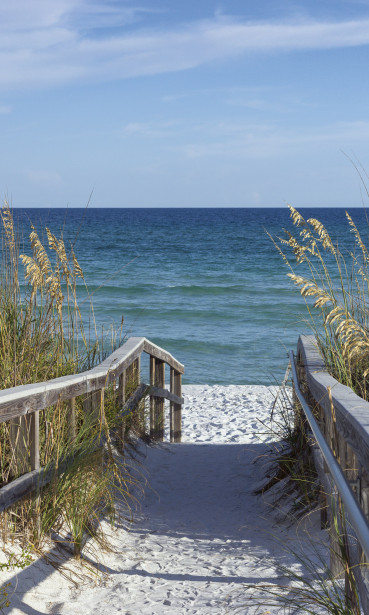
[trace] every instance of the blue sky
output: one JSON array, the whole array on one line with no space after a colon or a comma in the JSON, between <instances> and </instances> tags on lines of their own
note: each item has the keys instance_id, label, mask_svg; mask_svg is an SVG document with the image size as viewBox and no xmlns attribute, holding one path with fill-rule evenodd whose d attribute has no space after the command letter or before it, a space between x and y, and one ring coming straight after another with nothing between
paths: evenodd
<instances>
[{"instance_id":1,"label":"blue sky","mask_svg":"<svg viewBox=\"0 0 369 615\"><path fill-rule=\"evenodd\" d=\"M166 206L283 206L287 201L297 206L362 206L362 190L359 178L347 155L369 171L369 0L250 1L176 0L4 0L0 6L0 195L10 197L14 206L49 207L84 206L93 190L91 206L145 207Z\"/></svg>"}]
</instances>

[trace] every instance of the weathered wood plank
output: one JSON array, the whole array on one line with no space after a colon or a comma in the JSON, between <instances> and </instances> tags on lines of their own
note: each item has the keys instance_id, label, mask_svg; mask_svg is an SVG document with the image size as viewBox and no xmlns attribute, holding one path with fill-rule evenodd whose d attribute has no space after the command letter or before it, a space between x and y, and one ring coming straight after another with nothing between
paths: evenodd
<instances>
[{"instance_id":1,"label":"weathered wood plank","mask_svg":"<svg viewBox=\"0 0 369 615\"><path fill-rule=\"evenodd\" d=\"M151 386L150 387L150 392L153 396L158 397L169 400L170 401L176 404L183 405L184 403L184 398L177 395L168 390L168 389Z\"/></svg>"},{"instance_id":2,"label":"weathered wood plank","mask_svg":"<svg viewBox=\"0 0 369 615\"><path fill-rule=\"evenodd\" d=\"M141 401L137 405L137 407L135 411L136 427L138 435L143 439L146 435L147 431L145 409L145 403ZM133 384L136 389L140 386L141 378L141 356L139 356L134 362L131 367L132 369Z\"/></svg>"},{"instance_id":3,"label":"weathered wood plank","mask_svg":"<svg viewBox=\"0 0 369 615\"><path fill-rule=\"evenodd\" d=\"M181 396L182 389L181 374L172 367L170 369L170 398L170 419L170 442L181 442L182 428L182 419L181 415L183 399ZM182 403L178 403L180 399Z\"/></svg>"},{"instance_id":4,"label":"weathered wood plank","mask_svg":"<svg viewBox=\"0 0 369 615\"><path fill-rule=\"evenodd\" d=\"M162 349L145 338L143 338L144 342L143 351L150 355L154 357L159 360L164 362L177 371L182 374L184 373L184 366L180 363L168 352Z\"/></svg>"},{"instance_id":5,"label":"weathered wood plank","mask_svg":"<svg viewBox=\"0 0 369 615\"><path fill-rule=\"evenodd\" d=\"M118 384L117 399L118 407L122 410L124 404L126 400L126 369L119 376ZM122 453L124 449L125 436L126 428L126 418L122 416L120 425L117 431L118 433L118 450Z\"/></svg>"},{"instance_id":6,"label":"weathered wood plank","mask_svg":"<svg viewBox=\"0 0 369 615\"><path fill-rule=\"evenodd\" d=\"M156 388L163 390L165 386L165 365L164 361L150 355L150 383L151 387L150 392L150 435L154 440L161 441L164 439L164 398L160 396L156 396L154 392Z\"/></svg>"},{"instance_id":7,"label":"weathered wood plank","mask_svg":"<svg viewBox=\"0 0 369 615\"><path fill-rule=\"evenodd\" d=\"M10 443L11 449L10 476L13 477L26 472L29 470L28 463L25 459L25 452L26 448L24 445L24 441L28 433L27 417L17 417L10 422Z\"/></svg>"},{"instance_id":8,"label":"weathered wood plank","mask_svg":"<svg viewBox=\"0 0 369 615\"><path fill-rule=\"evenodd\" d=\"M131 396L128 399L124 404L121 413L122 417L126 416L133 411L139 402L144 396L148 394L150 390L150 386L144 383L141 383Z\"/></svg>"},{"instance_id":9,"label":"weathered wood plank","mask_svg":"<svg viewBox=\"0 0 369 615\"><path fill-rule=\"evenodd\" d=\"M95 422L102 424L104 417L104 388L94 391L91 395L91 414Z\"/></svg>"},{"instance_id":10,"label":"weathered wood plank","mask_svg":"<svg viewBox=\"0 0 369 615\"><path fill-rule=\"evenodd\" d=\"M35 470L40 468L40 455L39 432L39 411L36 411L31 415L30 420L30 433L29 442L30 460L31 470Z\"/></svg>"},{"instance_id":11,"label":"weathered wood plank","mask_svg":"<svg viewBox=\"0 0 369 615\"><path fill-rule=\"evenodd\" d=\"M336 414L336 425L338 431L353 450L359 461L364 467L369 468L369 403L358 396L348 387L339 383L326 371L323 360L319 353L313 336L300 336L298 344L298 352L304 368L308 385L311 393L320 406L324 409L326 416L330 414L331 406L327 387L331 387L332 399Z\"/></svg>"},{"instance_id":12,"label":"weathered wood plank","mask_svg":"<svg viewBox=\"0 0 369 615\"><path fill-rule=\"evenodd\" d=\"M23 475L19 478L15 479L0 489L0 512L2 512L30 493L38 491L49 483L53 478L55 471L55 466L51 465L46 468L36 469ZM150 388L147 384L142 383L124 404L122 410L123 417L135 408L144 395L148 394ZM58 471L58 475L62 474L74 457L59 460L57 464ZM103 447L105 442L104 436L97 441L93 451ZM103 402L103 392L100 398Z\"/></svg>"},{"instance_id":13,"label":"weathered wood plank","mask_svg":"<svg viewBox=\"0 0 369 615\"><path fill-rule=\"evenodd\" d=\"M35 470L14 480L0 489L0 511L1 513L31 492L36 490L39 483L40 470Z\"/></svg>"},{"instance_id":14,"label":"weathered wood plank","mask_svg":"<svg viewBox=\"0 0 369 615\"><path fill-rule=\"evenodd\" d=\"M137 406L142 398L150 393L154 408L152 426L154 437L163 439L164 415L164 399L168 399L180 411L183 401L180 384L184 367L168 353L144 338L130 338L125 344L98 366L86 372L59 378L45 382L22 386L0 391L0 422L13 419L14 458L19 463L19 446L24 452L21 462L26 473L0 489L0 512L5 510L31 492L38 491L50 481L55 472L55 467L39 468L39 411L56 403L69 400L70 408L70 439L74 440L76 433L75 397L87 394L88 404L103 419L104 405L104 387L119 378L119 401L122 406L122 419ZM151 386L139 382L140 366L140 357L143 350L151 355ZM171 391L165 390L165 362L172 366L173 371ZM127 370L133 375L136 389L126 400ZM59 474L66 470L68 460L59 460L57 466ZM177 413L177 424L174 420L173 433L181 432ZM99 448L103 445L100 440L95 447ZM26 471L31 465L31 472Z\"/></svg>"},{"instance_id":15,"label":"weathered wood plank","mask_svg":"<svg viewBox=\"0 0 369 615\"><path fill-rule=\"evenodd\" d=\"M153 437L155 430L155 419L156 421L155 412L155 400L154 396L150 395L150 436ZM155 387L156 383L156 358L150 354L150 388Z\"/></svg>"},{"instance_id":16,"label":"weathered wood plank","mask_svg":"<svg viewBox=\"0 0 369 615\"><path fill-rule=\"evenodd\" d=\"M337 382L326 370L324 362L318 350L314 336L300 336L298 344L298 354L309 391L324 413L321 417L327 442L332 438L333 426L335 431L332 445L338 447L338 459L347 479L351 484L352 490L362 507L364 513L367 517L367 506L366 495L367 483L365 478L369 471L369 403L358 396L349 388ZM335 494L334 485L330 489L326 479L324 490L332 495L327 498L330 505L330 519L336 513L341 524L347 560L354 574L364 612L369 614L369 585L367 575L367 566L363 566L362 551L347 514L343 514L338 505L338 498ZM342 576L342 566L341 549L342 545L338 545L336 529L331 534L331 571L336 576ZM352 590L346 573L345 578L345 599L350 600ZM325 481L315 455L314 459L320 480ZM332 422L332 406L334 418Z\"/></svg>"},{"instance_id":17,"label":"weathered wood plank","mask_svg":"<svg viewBox=\"0 0 369 615\"><path fill-rule=\"evenodd\" d=\"M76 437L77 433L76 418L76 400L74 397L69 400L69 410L70 408L69 417L69 438L72 442Z\"/></svg>"},{"instance_id":18,"label":"weathered wood plank","mask_svg":"<svg viewBox=\"0 0 369 615\"><path fill-rule=\"evenodd\" d=\"M120 375L138 359L143 351L149 353L172 366L180 373L184 373L184 367L167 352L142 337L132 337L99 365L86 372L62 377L45 382L20 386L0 391L0 423L9 420L41 410L58 402L89 393L105 387L116 380Z\"/></svg>"}]
</instances>

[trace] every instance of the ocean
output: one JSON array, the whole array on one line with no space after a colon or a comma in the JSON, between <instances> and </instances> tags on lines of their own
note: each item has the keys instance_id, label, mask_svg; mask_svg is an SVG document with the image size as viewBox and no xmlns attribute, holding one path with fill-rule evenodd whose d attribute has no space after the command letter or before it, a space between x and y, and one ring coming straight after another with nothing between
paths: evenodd
<instances>
[{"instance_id":1,"label":"ocean","mask_svg":"<svg viewBox=\"0 0 369 615\"><path fill-rule=\"evenodd\" d=\"M287 366L287 350L295 348L299 333L310 333L304 302L287 277L288 270L267 234L282 235L284 227L292 230L288 208L131 209L127 208L55 209L14 209L14 217L21 220L23 235L27 234L30 220L39 229L47 225L56 235L62 231L67 246L72 243L93 297L95 316L100 331L103 326L105 334L111 325L118 327L124 318L123 332L127 336L144 336L165 349L185 365L184 382L192 384L275 384L281 381ZM303 217L316 217L326 225L332 237L344 245L353 244L343 209L301 209ZM349 210L366 237L368 228L365 210ZM81 304L88 319L87 301ZM82 302L85 296L82 285L80 289Z\"/></svg>"}]
</instances>

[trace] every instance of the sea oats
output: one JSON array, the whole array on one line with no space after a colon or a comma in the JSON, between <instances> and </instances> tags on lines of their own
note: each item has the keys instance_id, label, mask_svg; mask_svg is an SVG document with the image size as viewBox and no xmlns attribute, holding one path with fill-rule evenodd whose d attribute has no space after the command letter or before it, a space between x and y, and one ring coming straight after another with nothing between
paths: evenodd
<instances>
[{"instance_id":1,"label":"sea oats","mask_svg":"<svg viewBox=\"0 0 369 615\"><path fill-rule=\"evenodd\" d=\"M22 262L25 267L25 277L34 288L40 288L44 283L44 278L43 274L39 265L35 260L35 259L27 255L21 254L20 258Z\"/></svg>"},{"instance_id":2,"label":"sea oats","mask_svg":"<svg viewBox=\"0 0 369 615\"><path fill-rule=\"evenodd\" d=\"M64 242L62 238L57 239L57 244L56 251L61 268L62 273L61 277L65 280L67 284L70 284L70 276L69 263L66 252Z\"/></svg>"},{"instance_id":3,"label":"sea oats","mask_svg":"<svg viewBox=\"0 0 369 615\"><path fill-rule=\"evenodd\" d=\"M290 206L290 214L294 225L300 227L297 240L290 231L285 231L287 237L279 238L279 244L288 247L282 257L291 270L288 274L306 301L310 297L317 312L321 325L311 309L311 305L307 302L307 306L313 329L317 338L319 347L331 373L367 399L369 395L366 379L369 374L369 301L369 252L361 234L349 214L346 214L350 229L355 237L355 243L361 250L348 251L350 262L334 243L325 226L315 218L310 218L306 221L294 208ZM294 262L302 266L303 271L302 275L296 275L288 249L293 252ZM334 258L325 258L323 249L330 252Z\"/></svg>"},{"instance_id":4,"label":"sea oats","mask_svg":"<svg viewBox=\"0 0 369 615\"><path fill-rule=\"evenodd\" d=\"M301 263L306 260L305 252L308 251L308 247L303 245L299 244L295 237L288 231L285 231L287 236L288 236L288 240L285 240L283 243L291 248L292 248L294 256L295 256L297 263Z\"/></svg>"},{"instance_id":5,"label":"sea oats","mask_svg":"<svg viewBox=\"0 0 369 615\"><path fill-rule=\"evenodd\" d=\"M306 226L306 222L303 217L293 206L289 205L288 205L290 212L290 216L294 225L297 226Z\"/></svg>"},{"instance_id":6,"label":"sea oats","mask_svg":"<svg viewBox=\"0 0 369 615\"><path fill-rule=\"evenodd\" d=\"M312 254L314 256L318 255L317 254L317 245L315 237L312 234L308 228L305 228L300 231L300 236L302 237L303 241L308 242L306 246L305 245L306 250Z\"/></svg>"},{"instance_id":7,"label":"sea oats","mask_svg":"<svg viewBox=\"0 0 369 615\"><path fill-rule=\"evenodd\" d=\"M46 227L46 231L49 245L50 249L57 251L58 245L58 241L54 234L52 233L48 227Z\"/></svg>"},{"instance_id":8,"label":"sea oats","mask_svg":"<svg viewBox=\"0 0 369 615\"><path fill-rule=\"evenodd\" d=\"M298 286L300 286L300 292L303 297L311 297L315 299L312 307L321 308L330 302L334 304L334 299L326 290L319 287L314 281L303 278L294 274L287 274L294 282Z\"/></svg>"},{"instance_id":9,"label":"sea oats","mask_svg":"<svg viewBox=\"0 0 369 615\"><path fill-rule=\"evenodd\" d=\"M71 253L73 264L73 268L74 274L76 277L80 277L84 280L84 276L83 271L77 260L76 256L73 250L72 249Z\"/></svg>"},{"instance_id":10,"label":"sea oats","mask_svg":"<svg viewBox=\"0 0 369 615\"><path fill-rule=\"evenodd\" d=\"M35 260L38 264L43 277L46 280L52 273L52 269L51 264L49 258L41 241L40 240L35 227L31 224L32 231L30 235L30 240Z\"/></svg>"},{"instance_id":11,"label":"sea oats","mask_svg":"<svg viewBox=\"0 0 369 615\"><path fill-rule=\"evenodd\" d=\"M365 261L369 261L369 254L367 249L363 241L355 223L347 211L345 213L349 224L351 227L351 232L353 232L355 236L356 241L361 250L364 257Z\"/></svg>"},{"instance_id":12,"label":"sea oats","mask_svg":"<svg viewBox=\"0 0 369 615\"><path fill-rule=\"evenodd\" d=\"M346 309L339 305L337 305L327 314L325 316L325 324L332 324L343 317L346 316L347 312Z\"/></svg>"},{"instance_id":13,"label":"sea oats","mask_svg":"<svg viewBox=\"0 0 369 615\"><path fill-rule=\"evenodd\" d=\"M332 254L336 254L336 249L327 231L324 226L321 222L314 218L307 219L307 221L318 235L319 239L321 242L324 249L330 250Z\"/></svg>"},{"instance_id":14,"label":"sea oats","mask_svg":"<svg viewBox=\"0 0 369 615\"><path fill-rule=\"evenodd\" d=\"M15 241L15 234L13 218L10 208L6 200L4 204L0 210L0 214L3 228L5 232L9 249L14 252L16 242Z\"/></svg>"}]
</instances>

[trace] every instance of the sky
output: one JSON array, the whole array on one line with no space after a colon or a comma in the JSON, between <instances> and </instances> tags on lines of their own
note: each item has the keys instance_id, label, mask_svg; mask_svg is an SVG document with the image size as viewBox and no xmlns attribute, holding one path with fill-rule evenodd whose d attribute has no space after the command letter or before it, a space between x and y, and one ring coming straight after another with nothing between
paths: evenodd
<instances>
[{"instance_id":1,"label":"sky","mask_svg":"<svg viewBox=\"0 0 369 615\"><path fill-rule=\"evenodd\" d=\"M359 177L369 173L369 0L185 0L4 0L0 4L0 197L9 199L14 207L84 207L90 200L90 207L283 207L288 202L298 208L310 206L357 207L366 202L365 186Z\"/></svg>"}]
</instances>

